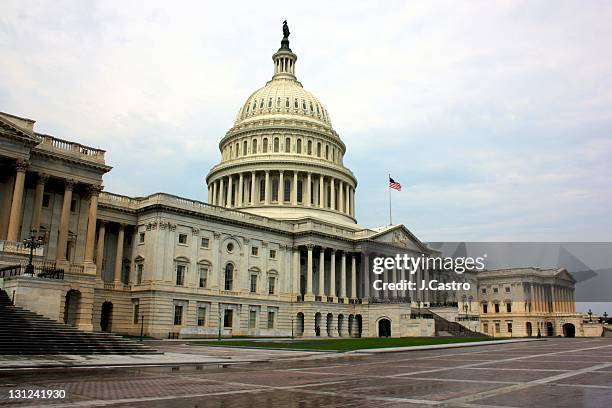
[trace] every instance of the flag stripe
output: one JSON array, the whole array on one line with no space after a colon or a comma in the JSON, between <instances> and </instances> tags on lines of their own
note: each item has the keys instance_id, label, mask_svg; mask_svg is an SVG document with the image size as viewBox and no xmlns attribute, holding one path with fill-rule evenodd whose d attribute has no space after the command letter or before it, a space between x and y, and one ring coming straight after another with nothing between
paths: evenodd
<instances>
[{"instance_id":1,"label":"flag stripe","mask_svg":"<svg viewBox=\"0 0 612 408\"><path fill-rule=\"evenodd\" d=\"M395 181L393 178L389 177L389 188L395 189L396 190L401 191L401 184Z\"/></svg>"}]
</instances>

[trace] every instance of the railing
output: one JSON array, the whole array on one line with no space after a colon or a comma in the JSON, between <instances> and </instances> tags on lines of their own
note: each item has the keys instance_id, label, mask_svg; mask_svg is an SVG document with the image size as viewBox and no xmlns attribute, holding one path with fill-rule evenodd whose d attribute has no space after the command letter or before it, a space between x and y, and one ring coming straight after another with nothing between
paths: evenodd
<instances>
[{"instance_id":1,"label":"railing","mask_svg":"<svg viewBox=\"0 0 612 408\"><path fill-rule=\"evenodd\" d=\"M439 303L431 303L430 302L429 307L458 307L458 302L443 302Z\"/></svg>"},{"instance_id":2,"label":"railing","mask_svg":"<svg viewBox=\"0 0 612 408\"><path fill-rule=\"evenodd\" d=\"M0 240L0 252L5 252L12 253L16 254L29 255L30 249L26 247L23 243L18 241L14 241ZM44 251L44 247L41 247L34 249L33 254L35 256L43 256Z\"/></svg>"},{"instance_id":3,"label":"railing","mask_svg":"<svg viewBox=\"0 0 612 408\"><path fill-rule=\"evenodd\" d=\"M26 275L39 278L64 280L64 270L46 266L32 265L29 269L29 265L12 265L0 268L0 278L3 278Z\"/></svg>"},{"instance_id":4,"label":"railing","mask_svg":"<svg viewBox=\"0 0 612 408\"><path fill-rule=\"evenodd\" d=\"M411 299L408 295L407 297L388 298L384 298L372 297L368 299L369 303L378 304L388 304L407 303L411 303Z\"/></svg>"},{"instance_id":5,"label":"railing","mask_svg":"<svg viewBox=\"0 0 612 408\"><path fill-rule=\"evenodd\" d=\"M78 157L86 160L95 161L103 164L105 159L105 151L100 149L93 148L73 142L53 137L53 136L42 134L34 134L41 141L37 148L44 150L66 154Z\"/></svg>"}]
</instances>

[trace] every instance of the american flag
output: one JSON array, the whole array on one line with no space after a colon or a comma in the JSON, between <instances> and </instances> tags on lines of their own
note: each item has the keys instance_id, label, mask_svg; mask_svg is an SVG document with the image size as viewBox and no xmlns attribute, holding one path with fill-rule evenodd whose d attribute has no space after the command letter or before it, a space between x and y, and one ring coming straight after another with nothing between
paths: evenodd
<instances>
[{"instance_id":1,"label":"american flag","mask_svg":"<svg viewBox=\"0 0 612 408\"><path fill-rule=\"evenodd\" d=\"M395 189L396 190L401 191L401 185L400 183L395 181L393 178L389 177L389 188Z\"/></svg>"}]
</instances>

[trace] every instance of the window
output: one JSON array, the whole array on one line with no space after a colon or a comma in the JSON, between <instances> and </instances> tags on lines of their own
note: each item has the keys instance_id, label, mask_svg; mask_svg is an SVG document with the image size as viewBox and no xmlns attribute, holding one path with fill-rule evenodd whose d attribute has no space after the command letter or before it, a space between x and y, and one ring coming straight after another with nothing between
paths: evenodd
<instances>
[{"instance_id":1,"label":"window","mask_svg":"<svg viewBox=\"0 0 612 408\"><path fill-rule=\"evenodd\" d=\"M141 244L145 242L145 232L140 232L139 235L139 243L141 243Z\"/></svg>"},{"instance_id":2,"label":"window","mask_svg":"<svg viewBox=\"0 0 612 408\"><path fill-rule=\"evenodd\" d=\"M228 243L226 247L227 251L231 253L231 251L232 253L234 249L234 245L231 241L230 243Z\"/></svg>"},{"instance_id":3,"label":"window","mask_svg":"<svg viewBox=\"0 0 612 408\"><path fill-rule=\"evenodd\" d=\"M506 303L506 311L507 313L511 313L512 311L512 304L510 303Z\"/></svg>"},{"instance_id":4,"label":"window","mask_svg":"<svg viewBox=\"0 0 612 408\"><path fill-rule=\"evenodd\" d=\"M296 150L297 153L300 154L302 153L302 143L301 139L297 139Z\"/></svg>"},{"instance_id":5,"label":"window","mask_svg":"<svg viewBox=\"0 0 612 408\"><path fill-rule=\"evenodd\" d=\"M512 333L512 322L507 322L507 329L508 333Z\"/></svg>"},{"instance_id":6,"label":"window","mask_svg":"<svg viewBox=\"0 0 612 408\"><path fill-rule=\"evenodd\" d=\"M180 264L176 266L176 282L175 282L177 286L181 286L185 283L184 282L186 267L185 265L180 265Z\"/></svg>"},{"instance_id":7,"label":"window","mask_svg":"<svg viewBox=\"0 0 612 408\"><path fill-rule=\"evenodd\" d=\"M253 139L252 146L252 152L250 153L255 154L257 153L257 139Z\"/></svg>"},{"instance_id":8,"label":"window","mask_svg":"<svg viewBox=\"0 0 612 408\"><path fill-rule=\"evenodd\" d=\"M279 152L279 138L275 138L274 141L274 152Z\"/></svg>"},{"instance_id":9,"label":"window","mask_svg":"<svg viewBox=\"0 0 612 408\"><path fill-rule=\"evenodd\" d=\"M267 326L268 329L272 329L274 328L275 314L273 311L268 311L268 315Z\"/></svg>"},{"instance_id":10,"label":"window","mask_svg":"<svg viewBox=\"0 0 612 408\"><path fill-rule=\"evenodd\" d=\"M44 194L43 197L42 203L42 207L47 208L50 206L50 201L51 197L50 194Z\"/></svg>"},{"instance_id":11,"label":"window","mask_svg":"<svg viewBox=\"0 0 612 408\"><path fill-rule=\"evenodd\" d=\"M488 331L488 325L489 324L485 323L483 325L483 331L484 333L488 333L489 329Z\"/></svg>"},{"instance_id":12,"label":"window","mask_svg":"<svg viewBox=\"0 0 612 408\"><path fill-rule=\"evenodd\" d=\"M201 327L205 325L206 321L206 308L204 307L198 307L197 314L197 326Z\"/></svg>"},{"instance_id":13,"label":"window","mask_svg":"<svg viewBox=\"0 0 612 408\"><path fill-rule=\"evenodd\" d=\"M484 314L488 313L488 305L486 304L484 304L482 305L483 313Z\"/></svg>"},{"instance_id":14,"label":"window","mask_svg":"<svg viewBox=\"0 0 612 408\"><path fill-rule=\"evenodd\" d=\"M204 248L208 248L210 243L210 242L209 238L203 238L205 237L201 238L201 247Z\"/></svg>"},{"instance_id":15,"label":"window","mask_svg":"<svg viewBox=\"0 0 612 408\"><path fill-rule=\"evenodd\" d=\"M500 309L499 307L499 303L495 303L494 305L494 309L495 313L499 313Z\"/></svg>"},{"instance_id":16,"label":"window","mask_svg":"<svg viewBox=\"0 0 612 408\"><path fill-rule=\"evenodd\" d=\"M174 325L182 325L183 310L183 306L181 305L174 305Z\"/></svg>"},{"instance_id":17,"label":"window","mask_svg":"<svg viewBox=\"0 0 612 408\"><path fill-rule=\"evenodd\" d=\"M286 138L285 141L285 153L290 153L291 143L290 138Z\"/></svg>"},{"instance_id":18,"label":"window","mask_svg":"<svg viewBox=\"0 0 612 408\"><path fill-rule=\"evenodd\" d=\"M321 144L319 141L317 144L317 157L321 157Z\"/></svg>"},{"instance_id":19,"label":"window","mask_svg":"<svg viewBox=\"0 0 612 408\"><path fill-rule=\"evenodd\" d=\"M302 201L302 181L300 180L298 180L297 187L297 201L301 203Z\"/></svg>"},{"instance_id":20,"label":"window","mask_svg":"<svg viewBox=\"0 0 612 408\"><path fill-rule=\"evenodd\" d=\"M259 193L259 198L260 202L264 202L265 200L265 180L263 179L260 180Z\"/></svg>"},{"instance_id":21,"label":"window","mask_svg":"<svg viewBox=\"0 0 612 408\"><path fill-rule=\"evenodd\" d=\"M188 244L187 243L187 234L182 234L182 233L178 235L178 243L184 245Z\"/></svg>"},{"instance_id":22,"label":"window","mask_svg":"<svg viewBox=\"0 0 612 408\"><path fill-rule=\"evenodd\" d=\"M207 287L207 283L208 271L209 271L207 267L200 267L199 272L199 287L201 288L205 288Z\"/></svg>"},{"instance_id":23,"label":"window","mask_svg":"<svg viewBox=\"0 0 612 408\"><path fill-rule=\"evenodd\" d=\"M497 294L498 292L498 288L494 288L493 291L493 293Z\"/></svg>"},{"instance_id":24,"label":"window","mask_svg":"<svg viewBox=\"0 0 612 408\"><path fill-rule=\"evenodd\" d=\"M307 144L307 153L308 155L312 155L312 141L309 140Z\"/></svg>"},{"instance_id":25,"label":"window","mask_svg":"<svg viewBox=\"0 0 612 408\"><path fill-rule=\"evenodd\" d=\"M136 277L136 284L142 284L143 270L144 265L142 263L138 263L136 266L136 272L137 270Z\"/></svg>"},{"instance_id":26,"label":"window","mask_svg":"<svg viewBox=\"0 0 612 408\"><path fill-rule=\"evenodd\" d=\"M495 332L498 333L500 332L500 324L501 323L497 322L495 324Z\"/></svg>"},{"instance_id":27,"label":"window","mask_svg":"<svg viewBox=\"0 0 612 408\"><path fill-rule=\"evenodd\" d=\"M77 202L77 201L73 199L72 201L71 199L70 210L72 212L76 212Z\"/></svg>"},{"instance_id":28,"label":"window","mask_svg":"<svg viewBox=\"0 0 612 408\"><path fill-rule=\"evenodd\" d=\"M257 291L257 275L254 274L250 276L250 292L252 293L256 293Z\"/></svg>"},{"instance_id":29,"label":"window","mask_svg":"<svg viewBox=\"0 0 612 408\"><path fill-rule=\"evenodd\" d=\"M246 155L247 153L247 141L244 141L243 144L243 155Z\"/></svg>"},{"instance_id":30,"label":"window","mask_svg":"<svg viewBox=\"0 0 612 408\"><path fill-rule=\"evenodd\" d=\"M227 327L231 328L233 325L233 310L229 309L225 309L224 312L224 321L223 323L224 327Z\"/></svg>"},{"instance_id":31,"label":"window","mask_svg":"<svg viewBox=\"0 0 612 408\"><path fill-rule=\"evenodd\" d=\"M291 187L291 181L286 179L287 180L284 180L285 187L284 188L284 201L290 201Z\"/></svg>"},{"instance_id":32,"label":"window","mask_svg":"<svg viewBox=\"0 0 612 408\"><path fill-rule=\"evenodd\" d=\"M136 301L133 306L133 324L138 324L139 322L139 318L140 314L139 309L139 303L140 302Z\"/></svg>"},{"instance_id":33,"label":"window","mask_svg":"<svg viewBox=\"0 0 612 408\"><path fill-rule=\"evenodd\" d=\"M510 293L510 287L506 287L505 290L506 293Z\"/></svg>"},{"instance_id":34,"label":"window","mask_svg":"<svg viewBox=\"0 0 612 408\"><path fill-rule=\"evenodd\" d=\"M278 201L278 195L279 183L277 179L273 179L272 182L272 201Z\"/></svg>"},{"instance_id":35,"label":"window","mask_svg":"<svg viewBox=\"0 0 612 408\"><path fill-rule=\"evenodd\" d=\"M274 259L276 259L276 250L272 249L269 252L269 258Z\"/></svg>"},{"instance_id":36,"label":"window","mask_svg":"<svg viewBox=\"0 0 612 408\"><path fill-rule=\"evenodd\" d=\"M275 292L275 277L269 277L268 280L268 293L270 294L274 294Z\"/></svg>"},{"instance_id":37,"label":"window","mask_svg":"<svg viewBox=\"0 0 612 408\"><path fill-rule=\"evenodd\" d=\"M227 290L232 290L233 286L233 264L228 263L225 268L224 285L224 289Z\"/></svg>"},{"instance_id":38,"label":"window","mask_svg":"<svg viewBox=\"0 0 612 408\"><path fill-rule=\"evenodd\" d=\"M481 291L482 294L486 294L487 292L486 288L482 288Z\"/></svg>"},{"instance_id":39,"label":"window","mask_svg":"<svg viewBox=\"0 0 612 408\"><path fill-rule=\"evenodd\" d=\"M266 138L263 139L262 147L262 151L263 153L267 153L268 147L268 139Z\"/></svg>"},{"instance_id":40,"label":"window","mask_svg":"<svg viewBox=\"0 0 612 408\"><path fill-rule=\"evenodd\" d=\"M251 254L254 256L258 256L258 247L256 246L252 246L251 249Z\"/></svg>"},{"instance_id":41,"label":"window","mask_svg":"<svg viewBox=\"0 0 612 408\"><path fill-rule=\"evenodd\" d=\"M249 329L254 329L256 328L257 312L254 310L250 310L249 313Z\"/></svg>"}]
</instances>

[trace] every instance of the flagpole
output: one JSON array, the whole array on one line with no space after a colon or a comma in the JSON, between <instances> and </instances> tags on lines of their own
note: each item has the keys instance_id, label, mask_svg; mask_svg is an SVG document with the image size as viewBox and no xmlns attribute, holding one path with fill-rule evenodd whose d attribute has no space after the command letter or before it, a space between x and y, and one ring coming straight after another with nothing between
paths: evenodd
<instances>
[{"instance_id":1,"label":"flagpole","mask_svg":"<svg viewBox=\"0 0 612 408\"><path fill-rule=\"evenodd\" d=\"M392 210L391 195L390 178L391 180L390 172L389 175L388 185L389 197L389 218L390 222L389 224L391 227L392 223Z\"/></svg>"}]
</instances>

